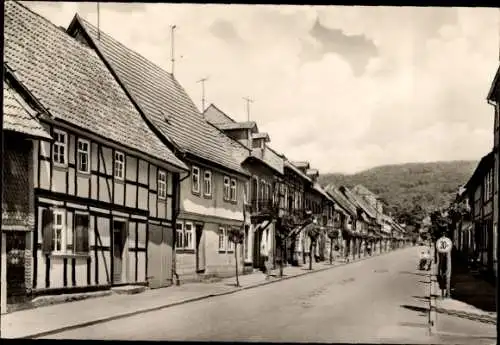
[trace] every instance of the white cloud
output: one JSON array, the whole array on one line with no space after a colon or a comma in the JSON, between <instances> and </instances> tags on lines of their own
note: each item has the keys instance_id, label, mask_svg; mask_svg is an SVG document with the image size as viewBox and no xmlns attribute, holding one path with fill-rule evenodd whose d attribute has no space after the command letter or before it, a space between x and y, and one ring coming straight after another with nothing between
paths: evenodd
<instances>
[{"instance_id":1,"label":"white cloud","mask_svg":"<svg viewBox=\"0 0 500 345\"><path fill-rule=\"evenodd\" d=\"M170 71L170 24L176 24L176 75L197 104L201 104L201 86L195 81L205 76L211 76L206 85L206 98L240 121L246 119L244 95L256 99L251 108L252 119L257 121L260 129L270 134L273 147L292 159L309 161L322 172L333 171L351 172L377 165L404 162L479 158L491 149L493 113L485 98L498 64L498 40L499 17L496 9L445 8L340 7L213 5L182 5L146 4L134 11L126 11L129 5L102 3L101 8L101 29ZM303 62L301 58L303 42L310 43L308 50L319 51L320 43L308 34L318 15L322 25L331 29L341 29L345 35L363 35L377 45L378 55L370 59L364 75L356 76L345 56L328 54L315 61ZM58 25L67 26L76 11L94 24L97 20L95 4L59 3L55 5L27 2L28 6ZM230 44L210 33L212 24L221 20L231 22L242 44Z\"/></svg>"}]
</instances>

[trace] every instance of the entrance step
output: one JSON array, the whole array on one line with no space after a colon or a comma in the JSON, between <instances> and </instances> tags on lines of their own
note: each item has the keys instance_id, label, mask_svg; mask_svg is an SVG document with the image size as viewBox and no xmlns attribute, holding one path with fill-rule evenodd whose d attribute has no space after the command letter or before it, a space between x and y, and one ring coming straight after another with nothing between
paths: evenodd
<instances>
[{"instance_id":1,"label":"entrance step","mask_svg":"<svg viewBox=\"0 0 500 345\"><path fill-rule=\"evenodd\" d=\"M124 286L114 287L111 289L114 293L121 294L129 294L129 295L141 293L145 291L147 289L146 286L140 285L126 285Z\"/></svg>"}]
</instances>

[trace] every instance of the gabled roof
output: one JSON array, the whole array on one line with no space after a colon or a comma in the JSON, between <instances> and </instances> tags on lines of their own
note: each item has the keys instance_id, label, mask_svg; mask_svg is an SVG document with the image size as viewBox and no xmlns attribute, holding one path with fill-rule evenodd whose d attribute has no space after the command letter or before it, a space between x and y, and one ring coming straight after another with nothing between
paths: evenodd
<instances>
[{"instance_id":1,"label":"gabled roof","mask_svg":"<svg viewBox=\"0 0 500 345\"><path fill-rule=\"evenodd\" d=\"M340 189L343 194L352 202L357 205L357 207L361 208L370 218L375 219L376 217L376 211L375 211L363 200L357 195L344 186L341 186Z\"/></svg>"},{"instance_id":2,"label":"gabled roof","mask_svg":"<svg viewBox=\"0 0 500 345\"><path fill-rule=\"evenodd\" d=\"M291 163L296 167L300 169L309 169L310 167L310 166L309 162L303 161L295 161Z\"/></svg>"},{"instance_id":3,"label":"gabled roof","mask_svg":"<svg viewBox=\"0 0 500 345\"><path fill-rule=\"evenodd\" d=\"M76 14L68 29L68 33L76 35L81 28L82 34L108 65L130 97L144 115L158 131L162 135L164 140L176 146L178 150L231 171L247 176L249 175L241 166L242 161L233 152L232 144L227 136L221 135L220 130L209 123L199 111L192 100L173 75L103 32L100 32L100 39L97 39L97 29ZM165 114L168 114L169 122L165 121Z\"/></svg>"},{"instance_id":4,"label":"gabled roof","mask_svg":"<svg viewBox=\"0 0 500 345\"><path fill-rule=\"evenodd\" d=\"M253 133L252 136L253 139L265 139L266 142L268 142L270 141L270 137L269 137L268 133L262 132L264 133Z\"/></svg>"},{"instance_id":5,"label":"gabled roof","mask_svg":"<svg viewBox=\"0 0 500 345\"><path fill-rule=\"evenodd\" d=\"M338 189L334 184L328 184L325 188L324 186L325 191L330 195L336 204L337 205L341 207L345 212L349 213L352 217L357 217L356 206L349 201Z\"/></svg>"},{"instance_id":6,"label":"gabled roof","mask_svg":"<svg viewBox=\"0 0 500 345\"><path fill-rule=\"evenodd\" d=\"M52 139L50 135L43 127L36 117L37 111L27 104L23 99L20 94L8 85L4 79L3 84L3 130L11 131L24 134L34 138L38 138L51 140Z\"/></svg>"},{"instance_id":7,"label":"gabled roof","mask_svg":"<svg viewBox=\"0 0 500 345\"><path fill-rule=\"evenodd\" d=\"M287 168L291 170L295 173L300 177L310 183L312 183L312 180L304 173L291 162L284 158L284 164L285 168Z\"/></svg>"},{"instance_id":8,"label":"gabled roof","mask_svg":"<svg viewBox=\"0 0 500 345\"><path fill-rule=\"evenodd\" d=\"M121 88L94 51L85 46L45 19L17 2L7 0L5 4L4 23L4 61L13 70L18 81L24 85L38 101L54 118L91 132L101 137L169 164L179 170L188 168L173 154L149 128Z\"/></svg>"},{"instance_id":9,"label":"gabled roof","mask_svg":"<svg viewBox=\"0 0 500 345\"><path fill-rule=\"evenodd\" d=\"M481 159L473 173L467 183L465 184L465 188L468 190L477 186L477 185L482 183L482 180L488 171L493 168L494 164L494 151L492 151L486 155Z\"/></svg>"},{"instance_id":10,"label":"gabled roof","mask_svg":"<svg viewBox=\"0 0 500 345\"><path fill-rule=\"evenodd\" d=\"M363 197L372 197L376 199L378 199L378 196L364 186L360 184L357 185L352 188L352 190L353 192Z\"/></svg>"},{"instance_id":11,"label":"gabled roof","mask_svg":"<svg viewBox=\"0 0 500 345\"><path fill-rule=\"evenodd\" d=\"M246 129L250 129L254 132L258 132L258 128L256 122L252 121L241 122L237 122L232 118L212 103L204 112L203 114L206 120L219 128L223 130Z\"/></svg>"},{"instance_id":12,"label":"gabled roof","mask_svg":"<svg viewBox=\"0 0 500 345\"><path fill-rule=\"evenodd\" d=\"M319 175L319 171L316 169L308 169L306 172L307 175L310 176L315 176Z\"/></svg>"},{"instance_id":13,"label":"gabled roof","mask_svg":"<svg viewBox=\"0 0 500 345\"><path fill-rule=\"evenodd\" d=\"M328 200L332 202L334 201L330 195L323 189L319 183L314 183L313 188L317 191L324 197Z\"/></svg>"},{"instance_id":14,"label":"gabled roof","mask_svg":"<svg viewBox=\"0 0 500 345\"><path fill-rule=\"evenodd\" d=\"M490 87L490 89L487 96L487 100L492 101L496 101L496 102L500 101L500 100L496 99L497 96L496 95L500 80L500 66L499 66L496 73L493 81Z\"/></svg>"}]
</instances>

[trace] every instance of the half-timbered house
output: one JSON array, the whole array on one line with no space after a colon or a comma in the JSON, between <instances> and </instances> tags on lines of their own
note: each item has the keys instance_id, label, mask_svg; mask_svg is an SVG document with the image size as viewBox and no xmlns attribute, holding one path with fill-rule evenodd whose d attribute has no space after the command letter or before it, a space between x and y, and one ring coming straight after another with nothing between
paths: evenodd
<instances>
[{"instance_id":1,"label":"half-timbered house","mask_svg":"<svg viewBox=\"0 0 500 345\"><path fill-rule=\"evenodd\" d=\"M184 279L197 279L206 274L227 275L234 273L235 257L235 246L229 239L228 233L231 228L244 226L244 187L250 175L240 165L248 155L248 150L235 148L230 139L217 128L206 121L190 97L172 74L127 47L81 18L76 14L67 30L69 34L95 51L121 86L148 124L190 169L190 176L180 182L180 207L174 216L176 229L175 249L176 253L176 277ZM241 255L237 255L240 263L239 267L243 267Z\"/></svg>"},{"instance_id":2,"label":"half-timbered house","mask_svg":"<svg viewBox=\"0 0 500 345\"><path fill-rule=\"evenodd\" d=\"M188 169L150 129L96 53L70 36L65 31L18 3L9 1L5 3L4 27L5 31L4 59L25 101L36 100L32 106L41 114L37 117L53 140L39 139L33 144L34 222L32 245L33 254L32 285L34 294L102 288L125 284L169 285L172 281L173 261L173 219L179 175Z\"/></svg>"}]
</instances>

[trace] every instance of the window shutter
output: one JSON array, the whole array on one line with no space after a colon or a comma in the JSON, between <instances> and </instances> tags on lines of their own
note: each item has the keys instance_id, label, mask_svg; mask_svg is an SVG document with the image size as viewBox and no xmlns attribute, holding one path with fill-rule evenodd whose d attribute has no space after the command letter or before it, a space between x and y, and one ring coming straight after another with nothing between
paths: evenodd
<instances>
[{"instance_id":1,"label":"window shutter","mask_svg":"<svg viewBox=\"0 0 500 345\"><path fill-rule=\"evenodd\" d=\"M53 215L53 211L49 209L43 209L42 212L42 249L43 253L47 254L53 251L54 247L53 226L53 221L54 217Z\"/></svg>"}]
</instances>

